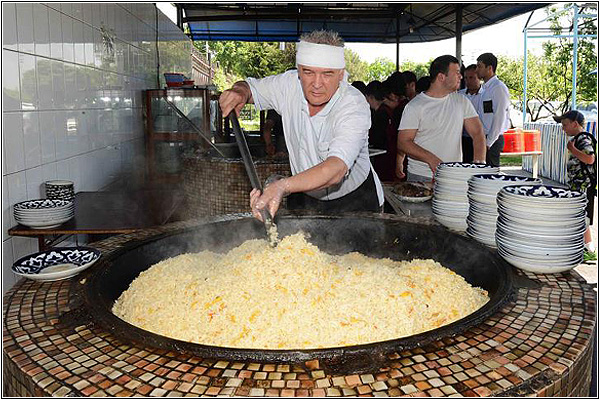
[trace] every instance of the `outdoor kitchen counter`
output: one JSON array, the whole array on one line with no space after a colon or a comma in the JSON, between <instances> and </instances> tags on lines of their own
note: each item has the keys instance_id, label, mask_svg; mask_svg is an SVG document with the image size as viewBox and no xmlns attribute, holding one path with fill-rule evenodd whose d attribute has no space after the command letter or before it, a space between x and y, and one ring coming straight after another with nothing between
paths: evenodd
<instances>
[{"instance_id":1,"label":"outdoor kitchen counter","mask_svg":"<svg viewBox=\"0 0 600 400\"><path fill-rule=\"evenodd\" d=\"M321 369L317 360L296 365L247 363L230 360L203 359L183 354L125 343L77 312L79 277L47 284L22 279L4 296L3 360L4 358L4 396L199 396L349 396L362 395L385 396L498 396L587 396L590 388L596 301L596 292L575 272L553 275L524 274L519 273L541 284L538 288L520 288L514 298L486 321L453 337L449 337L422 347L391 354L378 370L369 373L348 375L330 375ZM130 241L196 225L197 221L185 221L107 239L93 244L107 255Z\"/></svg>"}]
</instances>

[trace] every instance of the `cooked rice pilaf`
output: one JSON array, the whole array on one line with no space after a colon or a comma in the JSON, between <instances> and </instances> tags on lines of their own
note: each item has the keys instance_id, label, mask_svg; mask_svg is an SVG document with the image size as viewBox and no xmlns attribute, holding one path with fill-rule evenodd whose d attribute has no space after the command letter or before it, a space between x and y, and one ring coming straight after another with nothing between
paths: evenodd
<instances>
[{"instance_id":1,"label":"cooked rice pilaf","mask_svg":"<svg viewBox=\"0 0 600 400\"><path fill-rule=\"evenodd\" d=\"M486 291L469 285L462 277L432 260L417 259L407 262L371 258L355 252L342 256L329 255L307 242L302 233L284 237L277 248L271 248L265 240L249 240L225 254L219 254L208 251L181 255L161 261L139 275L114 304L113 313L124 320L143 329L175 339L208 345L241 348L270 349L302 349L357 345L409 336L448 324L474 312L489 300Z\"/></svg>"}]
</instances>

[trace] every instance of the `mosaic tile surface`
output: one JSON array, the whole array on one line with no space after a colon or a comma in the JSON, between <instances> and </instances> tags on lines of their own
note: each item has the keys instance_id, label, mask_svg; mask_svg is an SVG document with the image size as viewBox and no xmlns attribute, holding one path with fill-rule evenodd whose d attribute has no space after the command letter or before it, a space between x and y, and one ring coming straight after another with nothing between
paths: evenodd
<instances>
[{"instance_id":1,"label":"mosaic tile surface","mask_svg":"<svg viewBox=\"0 0 600 400\"><path fill-rule=\"evenodd\" d=\"M592 336L595 324L596 292L575 271L557 275L538 275L518 272L541 284L540 289L520 288L515 298L485 322L454 337L449 337L419 348L390 354L378 369L365 374L331 375L322 370L317 359L297 365L254 363L207 359L122 342L111 334L84 318L79 318L71 306L78 278L50 283L40 283L23 279L4 297L3 323L4 396L268 396L374 396L378 397L397 396L588 396L591 379ZM105 253L114 251L129 241L195 225L203 220L178 223L133 234L116 236L94 244ZM60 322L65 313L71 313L68 323Z\"/></svg>"}]
</instances>

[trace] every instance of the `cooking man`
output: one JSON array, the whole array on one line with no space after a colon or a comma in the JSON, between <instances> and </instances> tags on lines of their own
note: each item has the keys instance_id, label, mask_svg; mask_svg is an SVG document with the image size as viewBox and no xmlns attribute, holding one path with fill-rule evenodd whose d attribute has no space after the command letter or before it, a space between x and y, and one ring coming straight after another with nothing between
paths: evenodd
<instances>
[{"instance_id":1,"label":"cooking man","mask_svg":"<svg viewBox=\"0 0 600 400\"><path fill-rule=\"evenodd\" d=\"M231 89L224 91L220 97L220 103L224 116L235 110L237 114L246 103L254 103L258 109L274 109L282 116L284 132L293 176L275 181L266 186L262 194L254 189L250 194L250 202L254 217L261 219L260 210L267 206L271 215L275 215L283 198L290 195L287 200L288 208L307 208L322 213L332 213L350 211L380 211L384 201L382 186L370 163L368 151L368 132L370 125L369 105L360 91L348 84L345 68L343 40L334 31L315 31L302 36L297 46L296 63L298 69L261 79L250 78L235 83Z\"/></svg>"}]
</instances>

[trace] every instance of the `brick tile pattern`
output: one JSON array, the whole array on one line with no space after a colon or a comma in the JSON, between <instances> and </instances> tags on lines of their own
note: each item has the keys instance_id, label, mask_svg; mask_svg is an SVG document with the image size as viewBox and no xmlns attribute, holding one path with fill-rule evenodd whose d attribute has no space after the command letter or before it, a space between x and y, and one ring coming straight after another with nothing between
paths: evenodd
<instances>
[{"instance_id":1,"label":"brick tile pattern","mask_svg":"<svg viewBox=\"0 0 600 400\"><path fill-rule=\"evenodd\" d=\"M484 322L454 337L447 337L415 349L398 351L387 355L387 361L374 371L345 375L330 374L322 368L318 360L295 364L249 363L236 360L214 360L124 343L110 333L87 321L64 322L60 317L72 310L78 278L48 283L21 280L4 297L3 350L4 396L177 396L248 396L252 397L369 396L588 396L591 381L592 339L595 322L596 296L594 290L574 271L556 275L537 275L518 271L518 273L540 283L540 288L520 288L511 301ZM143 239L171 229L180 229L206 220L198 219L127 235L112 237L95 245L105 253L116 250L131 240ZM239 218L231 215L209 219Z\"/></svg>"}]
</instances>

